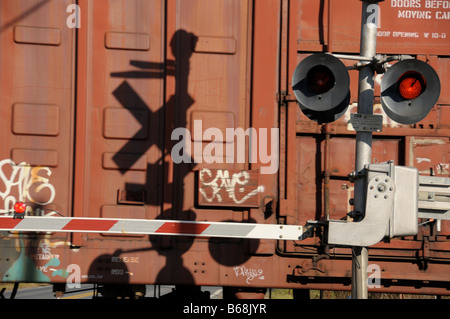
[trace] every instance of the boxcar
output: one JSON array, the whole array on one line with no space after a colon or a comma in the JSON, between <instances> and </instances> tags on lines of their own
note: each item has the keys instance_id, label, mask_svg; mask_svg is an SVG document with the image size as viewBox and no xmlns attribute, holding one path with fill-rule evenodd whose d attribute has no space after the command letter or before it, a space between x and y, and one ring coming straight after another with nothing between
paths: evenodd
<instances>
[{"instance_id":1,"label":"boxcar","mask_svg":"<svg viewBox=\"0 0 450 319\"><path fill-rule=\"evenodd\" d=\"M303 225L309 220L343 219L350 210L353 187L347 176L354 168L355 131L346 124L357 105L358 71L350 71L351 104L342 119L321 125L304 117L292 92L291 79L296 65L309 54L321 52L359 55L360 45L361 1L351 0L186 0L1 0L0 7L0 122L3 131L0 149L0 210L7 215L16 201L27 202L27 215L59 215L75 217L150 219ZM118 287L138 288L145 284L176 285L180 291L195 290L201 286L224 286L225 296L261 297L267 288L290 288L300 295L310 289L349 290L351 286L351 248L329 246L320 230L305 240L291 241L236 238L222 239L170 236L94 233L5 232L0 232L0 282L44 282L59 285L76 282L102 284L106 295ZM450 91L447 81L450 75L450 1L388 0L379 3L377 50L378 54L406 54L429 63L439 74L442 85L440 98L427 117L415 125L402 125L389 119L380 107L380 74L376 74L374 112L384 116L383 129L373 137L373 161L417 167L421 175L449 177ZM369 270L381 279L369 291L449 295L450 269L450 225L449 221L423 219L417 235L384 241L369 248ZM249 143L249 131L263 143ZM244 132L243 144L235 143L238 132ZM342 60L349 67L354 61ZM227 135L232 128L236 135Z\"/></svg>"}]
</instances>

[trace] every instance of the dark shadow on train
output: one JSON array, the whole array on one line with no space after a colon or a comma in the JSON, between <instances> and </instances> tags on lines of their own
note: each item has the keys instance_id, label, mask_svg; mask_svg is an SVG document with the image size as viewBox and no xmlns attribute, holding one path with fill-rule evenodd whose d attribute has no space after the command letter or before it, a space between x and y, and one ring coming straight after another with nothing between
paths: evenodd
<instances>
[{"instance_id":1,"label":"dark shadow on train","mask_svg":"<svg viewBox=\"0 0 450 319\"><path fill-rule=\"evenodd\" d=\"M161 207L163 202L173 201L172 209L164 211L155 218L162 219L195 220L197 215L192 211L183 211L183 193L184 187L176 182L172 184L165 180L167 173L167 166L163 159L170 155L172 147L170 137L167 133L177 127L186 127L186 113L195 101L188 94L189 61L194 49L197 39L195 35L184 30L178 30L171 39L170 45L175 61L168 60L164 63L131 60L130 64L136 68L130 71L112 73L111 77L125 79L112 94L124 108L128 110L140 124L141 128L113 157L122 174L133 168L134 164L152 148L157 147L162 155L157 162L152 164L147 164L146 184L129 183L125 184L125 201ZM177 237L175 245L175 238L171 236L148 236L152 246L146 250L156 250L167 259L164 267L157 276L156 284L172 284L176 275L176 282L187 287L193 287L195 283L192 274L183 264L182 256L191 246L194 239L190 237ZM111 289L105 290L105 295L114 295L114 289L130 282L129 274L126 264L118 262L112 265L111 260L120 260L120 255L132 252L117 250L114 254L99 256L91 265L89 275L93 281L114 283ZM176 89L174 94L161 106L157 109L149 107L129 83L128 79L153 79L164 78L168 76L175 76ZM175 164L173 181L183 181L185 177L193 167L190 163ZM163 189L170 190L170 194L162 194ZM117 276L109 275L111 271L118 272ZM177 288L177 292L183 291L182 286ZM198 295L203 295L197 287Z\"/></svg>"},{"instance_id":2,"label":"dark shadow on train","mask_svg":"<svg viewBox=\"0 0 450 319\"><path fill-rule=\"evenodd\" d=\"M171 203L171 209L165 210L155 219L196 220L196 213L192 210L183 210L184 189L195 185L184 185L185 178L197 166L191 158L191 163L182 162L173 166L173 184L166 180L168 173L168 165L164 161L171 153L173 145L179 141L171 141L171 131L176 128L185 128L188 109L196 102L188 93L188 82L190 66L190 59L194 51L198 37L183 30L178 30L171 39L170 45L175 61L168 60L164 63L131 60L130 64L135 68L131 71L110 73L113 78L123 78L123 81L112 93L123 108L127 109L140 124L141 128L113 157L122 174L133 168L134 164L152 148L158 147L161 156L157 162L147 165L146 181L144 185L136 183L126 183L125 188L125 201L161 207L163 203ZM186 236L149 236L151 247L143 250L155 250L167 260L158 275L155 283L170 285L176 282L177 286L172 295L176 297L180 295L203 299L207 293L200 292L200 287L196 287L193 275L183 264L183 254L190 249L195 238ZM167 76L175 76L175 94L169 97L159 109L150 108L129 83L129 79L161 79ZM210 255L220 264L235 265L242 263L245 254L241 240L231 239L209 240ZM122 254L132 252L118 250L112 255L99 256L90 267L89 275L95 282L97 277L113 269L108 260L117 259ZM129 282L127 265L115 264L114 270L122 275L121 282L117 281L119 276L105 276L97 280L125 284ZM236 254L230 251L227 244L231 244L242 251ZM251 240L251 246L257 248L259 240ZM151 133L157 128L164 128L164 132Z\"/></svg>"},{"instance_id":3,"label":"dark shadow on train","mask_svg":"<svg viewBox=\"0 0 450 319\"><path fill-rule=\"evenodd\" d=\"M24 19L31 15L43 7L46 7L44 6L52 0L42 0L34 4L29 8L25 10L19 15L15 17L8 21L5 21L0 27L0 33L4 32L6 29L10 28L19 23Z\"/></svg>"}]
</instances>

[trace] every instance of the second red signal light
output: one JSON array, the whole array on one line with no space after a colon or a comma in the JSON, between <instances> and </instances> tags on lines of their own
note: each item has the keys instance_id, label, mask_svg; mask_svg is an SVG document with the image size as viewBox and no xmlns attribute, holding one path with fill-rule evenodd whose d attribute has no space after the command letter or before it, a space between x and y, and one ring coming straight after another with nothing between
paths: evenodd
<instances>
[{"instance_id":1,"label":"second red signal light","mask_svg":"<svg viewBox=\"0 0 450 319\"><path fill-rule=\"evenodd\" d=\"M384 75L381 82L381 102L383 109L388 116L395 121L401 124L413 124L418 122L426 117L437 102L440 94L440 80L435 70L428 64L422 61L414 59L408 59L396 63L389 68Z\"/></svg>"}]
</instances>

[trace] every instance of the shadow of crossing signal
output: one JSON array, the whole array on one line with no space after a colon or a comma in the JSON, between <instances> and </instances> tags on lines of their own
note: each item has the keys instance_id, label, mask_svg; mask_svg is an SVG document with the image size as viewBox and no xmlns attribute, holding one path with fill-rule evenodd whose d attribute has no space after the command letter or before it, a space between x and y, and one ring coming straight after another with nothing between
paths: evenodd
<instances>
[{"instance_id":1,"label":"shadow of crossing signal","mask_svg":"<svg viewBox=\"0 0 450 319\"><path fill-rule=\"evenodd\" d=\"M435 70L429 65L423 61L412 59L408 59L396 63L387 70L381 81L381 102L383 109L388 116L395 121L402 124L413 124L418 122L426 117L438 100L440 93L440 80Z\"/></svg>"},{"instance_id":2,"label":"shadow of crossing signal","mask_svg":"<svg viewBox=\"0 0 450 319\"><path fill-rule=\"evenodd\" d=\"M317 53L309 56L301 61L297 66L294 72L292 80L292 85L294 93L299 103L300 108L305 115L310 119L322 123L327 123L332 122L338 119L344 114L348 107L350 100L350 91L349 87L350 83L349 75L345 65L337 58L329 54Z\"/></svg>"}]
</instances>

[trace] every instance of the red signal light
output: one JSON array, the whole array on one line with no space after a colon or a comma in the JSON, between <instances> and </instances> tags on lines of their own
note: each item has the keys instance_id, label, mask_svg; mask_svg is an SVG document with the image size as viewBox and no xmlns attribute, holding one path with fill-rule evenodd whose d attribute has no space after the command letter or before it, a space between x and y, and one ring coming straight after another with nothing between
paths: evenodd
<instances>
[{"instance_id":1,"label":"red signal light","mask_svg":"<svg viewBox=\"0 0 450 319\"><path fill-rule=\"evenodd\" d=\"M293 73L292 78L292 88L302 113L311 120L321 123L330 123L340 118L345 112L348 107L350 100L350 78L347 68L344 63L337 58L330 54L322 53L316 53L305 58L298 64Z\"/></svg>"},{"instance_id":2,"label":"red signal light","mask_svg":"<svg viewBox=\"0 0 450 319\"><path fill-rule=\"evenodd\" d=\"M416 98L420 96L424 92L426 87L426 83L424 77L420 73L413 71L404 74L399 78L398 83L398 89L399 93L404 99L411 100Z\"/></svg>"},{"instance_id":3,"label":"red signal light","mask_svg":"<svg viewBox=\"0 0 450 319\"><path fill-rule=\"evenodd\" d=\"M327 67L323 65L318 65L310 69L307 75L307 85L314 93L318 94L322 94L327 92L333 88L335 84L335 79L332 71Z\"/></svg>"},{"instance_id":4,"label":"red signal light","mask_svg":"<svg viewBox=\"0 0 450 319\"><path fill-rule=\"evenodd\" d=\"M21 202L17 202L16 204L15 202L14 209L15 213L24 213L26 209L26 207L25 203Z\"/></svg>"}]
</instances>

